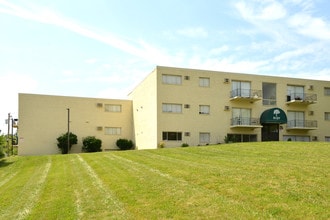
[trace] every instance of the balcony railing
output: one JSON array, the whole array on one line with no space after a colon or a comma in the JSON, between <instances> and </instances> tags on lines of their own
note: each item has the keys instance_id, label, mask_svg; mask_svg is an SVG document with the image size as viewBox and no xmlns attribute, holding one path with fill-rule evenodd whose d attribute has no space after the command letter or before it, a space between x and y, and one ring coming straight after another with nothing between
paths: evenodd
<instances>
[{"instance_id":1,"label":"balcony railing","mask_svg":"<svg viewBox=\"0 0 330 220\"><path fill-rule=\"evenodd\" d=\"M242 89L235 89L230 92L230 99L233 100L242 100L257 101L262 99L262 91L260 90Z\"/></svg>"},{"instance_id":2,"label":"balcony railing","mask_svg":"<svg viewBox=\"0 0 330 220\"><path fill-rule=\"evenodd\" d=\"M287 95L287 101L286 99L287 104L293 103L304 104L311 104L316 103L317 99L317 94L303 93L292 93Z\"/></svg>"},{"instance_id":3,"label":"balcony railing","mask_svg":"<svg viewBox=\"0 0 330 220\"><path fill-rule=\"evenodd\" d=\"M317 129L318 125L316 120L289 120L287 123L287 129L306 130L312 130Z\"/></svg>"},{"instance_id":4,"label":"balcony railing","mask_svg":"<svg viewBox=\"0 0 330 220\"><path fill-rule=\"evenodd\" d=\"M231 127L241 127L256 128L261 127L259 118L242 117L236 117L231 119Z\"/></svg>"}]
</instances>

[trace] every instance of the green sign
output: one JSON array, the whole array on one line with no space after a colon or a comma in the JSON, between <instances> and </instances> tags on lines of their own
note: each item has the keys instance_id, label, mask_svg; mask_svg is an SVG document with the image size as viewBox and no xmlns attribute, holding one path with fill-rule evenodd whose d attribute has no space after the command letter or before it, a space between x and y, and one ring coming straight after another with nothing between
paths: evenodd
<instances>
[{"instance_id":1,"label":"green sign","mask_svg":"<svg viewBox=\"0 0 330 220\"><path fill-rule=\"evenodd\" d=\"M278 108L274 108L266 110L261 114L260 120L260 123L263 124L286 124L287 122L287 117L285 113L282 109Z\"/></svg>"}]
</instances>

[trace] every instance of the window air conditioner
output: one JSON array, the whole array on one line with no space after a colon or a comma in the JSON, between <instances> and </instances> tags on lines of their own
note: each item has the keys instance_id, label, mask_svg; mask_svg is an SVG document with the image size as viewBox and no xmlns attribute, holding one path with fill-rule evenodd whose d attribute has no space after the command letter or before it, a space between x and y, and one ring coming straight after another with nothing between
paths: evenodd
<instances>
[{"instance_id":1,"label":"window air conditioner","mask_svg":"<svg viewBox=\"0 0 330 220\"><path fill-rule=\"evenodd\" d=\"M103 107L103 103L97 103L97 107Z\"/></svg>"}]
</instances>

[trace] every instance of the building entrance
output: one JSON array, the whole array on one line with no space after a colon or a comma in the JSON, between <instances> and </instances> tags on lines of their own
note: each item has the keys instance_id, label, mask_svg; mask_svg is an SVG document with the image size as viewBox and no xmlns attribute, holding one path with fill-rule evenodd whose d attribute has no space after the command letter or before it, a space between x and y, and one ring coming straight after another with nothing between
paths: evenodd
<instances>
[{"instance_id":1,"label":"building entrance","mask_svg":"<svg viewBox=\"0 0 330 220\"><path fill-rule=\"evenodd\" d=\"M262 141L279 141L279 124L263 124L262 131Z\"/></svg>"},{"instance_id":2,"label":"building entrance","mask_svg":"<svg viewBox=\"0 0 330 220\"><path fill-rule=\"evenodd\" d=\"M287 117L285 113L282 109L278 108L272 108L264 111L261 115L260 119L260 123L263 125L262 130L262 141L279 141L279 128L280 124L286 124L287 122Z\"/></svg>"}]
</instances>

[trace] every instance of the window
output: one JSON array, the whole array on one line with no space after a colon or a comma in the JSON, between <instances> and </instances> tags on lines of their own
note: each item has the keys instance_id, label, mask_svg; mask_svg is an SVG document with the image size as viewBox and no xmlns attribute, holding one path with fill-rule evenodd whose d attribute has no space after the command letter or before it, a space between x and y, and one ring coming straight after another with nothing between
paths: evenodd
<instances>
[{"instance_id":1,"label":"window","mask_svg":"<svg viewBox=\"0 0 330 220\"><path fill-rule=\"evenodd\" d=\"M175 104L163 103L162 107L162 111L164 112L175 113L181 113L182 111L182 105L180 104Z\"/></svg>"},{"instance_id":2,"label":"window","mask_svg":"<svg viewBox=\"0 0 330 220\"><path fill-rule=\"evenodd\" d=\"M182 139L182 132L163 132L162 135L162 139L165 140L177 141L181 141Z\"/></svg>"},{"instance_id":3,"label":"window","mask_svg":"<svg viewBox=\"0 0 330 220\"><path fill-rule=\"evenodd\" d=\"M202 143L210 143L210 133L203 133L203 132L199 134L199 142Z\"/></svg>"},{"instance_id":4,"label":"window","mask_svg":"<svg viewBox=\"0 0 330 220\"><path fill-rule=\"evenodd\" d=\"M105 134L108 135L120 135L121 133L121 128L119 127L105 127Z\"/></svg>"},{"instance_id":5,"label":"window","mask_svg":"<svg viewBox=\"0 0 330 220\"><path fill-rule=\"evenodd\" d=\"M304 87L302 86L296 86L288 85L287 90L287 101L296 100L304 100Z\"/></svg>"},{"instance_id":6,"label":"window","mask_svg":"<svg viewBox=\"0 0 330 220\"><path fill-rule=\"evenodd\" d=\"M209 87L210 85L210 78L202 77L200 77L199 80L199 86L202 87Z\"/></svg>"},{"instance_id":7,"label":"window","mask_svg":"<svg viewBox=\"0 0 330 220\"><path fill-rule=\"evenodd\" d=\"M121 112L121 105L109 104L105 104L105 111L108 112Z\"/></svg>"},{"instance_id":8,"label":"window","mask_svg":"<svg viewBox=\"0 0 330 220\"><path fill-rule=\"evenodd\" d=\"M324 117L325 120L330 120L330 112L325 112Z\"/></svg>"},{"instance_id":9,"label":"window","mask_svg":"<svg viewBox=\"0 0 330 220\"><path fill-rule=\"evenodd\" d=\"M251 83L249 82L236 81L232 81L232 86L231 97L237 97L235 96L242 97L250 97L251 87Z\"/></svg>"},{"instance_id":10,"label":"window","mask_svg":"<svg viewBox=\"0 0 330 220\"><path fill-rule=\"evenodd\" d=\"M299 141L306 142L310 142L310 137L308 136L291 135L290 135L284 135L283 138L284 141Z\"/></svg>"},{"instance_id":11,"label":"window","mask_svg":"<svg viewBox=\"0 0 330 220\"><path fill-rule=\"evenodd\" d=\"M200 105L199 108L199 114L210 114L210 106L208 105Z\"/></svg>"},{"instance_id":12,"label":"window","mask_svg":"<svg viewBox=\"0 0 330 220\"><path fill-rule=\"evenodd\" d=\"M330 96L330 88L329 87L325 87L324 90L324 95L326 96Z\"/></svg>"},{"instance_id":13,"label":"window","mask_svg":"<svg viewBox=\"0 0 330 220\"><path fill-rule=\"evenodd\" d=\"M255 134L227 134L227 138L226 138L227 140L225 141L230 142L256 142L257 140L257 135Z\"/></svg>"},{"instance_id":14,"label":"window","mask_svg":"<svg viewBox=\"0 0 330 220\"><path fill-rule=\"evenodd\" d=\"M325 136L325 140L326 142L330 142L330 136Z\"/></svg>"},{"instance_id":15,"label":"window","mask_svg":"<svg viewBox=\"0 0 330 220\"><path fill-rule=\"evenodd\" d=\"M250 125L251 123L251 109L239 108L232 108L232 121L231 125Z\"/></svg>"},{"instance_id":16,"label":"window","mask_svg":"<svg viewBox=\"0 0 330 220\"><path fill-rule=\"evenodd\" d=\"M304 121L305 119L304 112L296 111L288 111L287 118L288 119L287 123L288 127L304 127L305 121Z\"/></svg>"},{"instance_id":17,"label":"window","mask_svg":"<svg viewBox=\"0 0 330 220\"><path fill-rule=\"evenodd\" d=\"M168 84L181 85L182 83L182 77L177 75L162 75L162 81L164 84Z\"/></svg>"},{"instance_id":18,"label":"window","mask_svg":"<svg viewBox=\"0 0 330 220\"><path fill-rule=\"evenodd\" d=\"M276 105L276 84L274 83L264 83L262 84L263 98L263 105Z\"/></svg>"}]
</instances>

